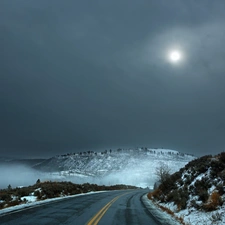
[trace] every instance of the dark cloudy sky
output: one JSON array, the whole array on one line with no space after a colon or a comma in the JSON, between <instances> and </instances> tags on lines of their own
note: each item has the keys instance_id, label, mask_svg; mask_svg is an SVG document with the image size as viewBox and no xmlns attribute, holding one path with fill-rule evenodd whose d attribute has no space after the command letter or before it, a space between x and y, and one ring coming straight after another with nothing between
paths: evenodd
<instances>
[{"instance_id":1,"label":"dark cloudy sky","mask_svg":"<svg viewBox=\"0 0 225 225\"><path fill-rule=\"evenodd\" d=\"M84 150L97 150L124 147L144 146L169 148L198 155L215 154L225 150L225 0L170 0L64 0L0 0L0 155L30 157L42 157ZM180 62L173 64L168 59L168 50L178 48L183 56Z\"/></svg>"}]
</instances>

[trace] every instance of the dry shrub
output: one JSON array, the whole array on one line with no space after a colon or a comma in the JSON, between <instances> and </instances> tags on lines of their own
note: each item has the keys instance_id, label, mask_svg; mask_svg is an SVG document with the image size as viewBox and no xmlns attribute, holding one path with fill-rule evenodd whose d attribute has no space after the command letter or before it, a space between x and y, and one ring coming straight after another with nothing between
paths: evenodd
<instances>
[{"instance_id":1,"label":"dry shrub","mask_svg":"<svg viewBox=\"0 0 225 225\"><path fill-rule=\"evenodd\" d=\"M21 200L20 199L16 199L16 200L8 202L7 205L7 207L15 206L20 204L21 202Z\"/></svg>"},{"instance_id":2,"label":"dry shrub","mask_svg":"<svg viewBox=\"0 0 225 225\"><path fill-rule=\"evenodd\" d=\"M152 199L152 193L150 191L147 195L148 199Z\"/></svg>"},{"instance_id":3,"label":"dry shrub","mask_svg":"<svg viewBox=\"0 0 225 225\"><path fill-rule=\"evenodd\" d=\"M5 206L6 205L5 202L0 202L0 209L3 209Z\"/></svg>"},{"instance_id":4,"label":"dry shrub","mask_svg":"<svg viewBox=\"0 0 225 225\"><path fill-rule=\"evenodd\" d=\"M161 190L159 189L157 189L152 192L148 193L148 195L147 195L149 199L155 198L158 199L161 194Z\"/></svg>"},{"instance_id":5,"label":"dry shrub","mask_svg":"<svg viewBox=\"0 0 225 225\"><path fill-rule=\"evenodd\" d=\"M222 204L222 200L221 197L218 192L213 192L209 197L206 203L206 204L203 205L203 209L207 211L211 211L216 210L218 206Z\"/></svg>"},{"instance_id":6,"label":"dry shrub","mask_svg":"<svg viewBox=\"0 0 225 225\"><path fill-rule=\"evenodd\" d=\"M0 200L3 201L7 202L12 200L11 193L10 194L7 190L3 190L1 191L0 192Z\"/></svg>"},{"instance_id":7,"label":"dry shrub","mask_svg":"<svg viewBox=\"0 0 225 225\"><path fill-rule=\"evenodd\" d=\"M162 210L166 212L172 216L176 216L174 214L174 212L167 208L163 206L159 205L159 206Z\"/></svg>"}]
</instances>

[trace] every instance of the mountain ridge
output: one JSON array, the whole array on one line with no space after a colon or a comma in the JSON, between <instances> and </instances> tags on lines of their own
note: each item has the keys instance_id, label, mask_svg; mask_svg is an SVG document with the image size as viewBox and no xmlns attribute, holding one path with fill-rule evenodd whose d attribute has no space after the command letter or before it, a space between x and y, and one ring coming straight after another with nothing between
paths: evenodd
<instances>
[{"instance_id":1,"label":"mountain ridge","mask_svg":"<svg viewBox=\"0 0 225 225\"><path fill-rule=\"evenodd\" d=\"M157 159L158 160L176 160L188 162L196 158L195 156L188 154L179 152L179 151L168 149L154 149L148 148L126 149L122 149L120 148L116 150L106 150L102 152L95 152L91 151L75 153L70 153L62 155L58 155L47 159L33 166L33 168L38 169L49 172L55 171L72 170L78 170L89 171L95 172L105 170L121 170L122 166L132 164L132 161L135 165L135 159L144 160L148 159L151 160Z\"/></svg>"},{"instance_id":2,"label":"mountain ridge","mask_svg":"<svg viewBox=\"0 0 225 225\"><path fill-rule=\"evenodd\" d=\"M4 180L5 185L11 184L20 186L28 183L27 177L30 177L29 182L35 182L35 179L39 178L43 181L53 180L54 181L71 181L77 183L83 183L87 182L102 185L124 184L144 187L148 186L152 189L157 179L155 172L156 168L162 163L165 163L171 170L171 172L175 172L186 165L186 164L197 157L189 154L182 153L178 151L169 149L140 147L142 148L134 148L124 149L120 148L112 150L106 150L101 152L87 151L86 152L70 153L55 156L47 159L27 160L13 160L6 163L4 167L4 173L9 175ZM13 179L12 175L14 169L20 172L20 176Z\"/></svg>"},{"instance_id":3,"label":"mountain ridge","mask_svg":"<svg viewBox=\"0 0 225 225\"><path fill-rule=\"evenodd\" d=\"M156 167L161 163L166 163L171 168L171 172L175 172L192 160L197 158L194 156L189 154L185 154L175 150L165 149L155 149L144 147L140 148L132 149L126 149L106 150L102 152L93 152L93 151L74 153L70 153L53 157L45 160L32 167L40 171L54 174L60 177L64 177L65 179L74 177L76 182L83 177L91 178L91 182L103 183L104 178L107 178L107 182L120 183L142 186L153 186L156 180L155 171Z\"/></svg>"}]
</instances>

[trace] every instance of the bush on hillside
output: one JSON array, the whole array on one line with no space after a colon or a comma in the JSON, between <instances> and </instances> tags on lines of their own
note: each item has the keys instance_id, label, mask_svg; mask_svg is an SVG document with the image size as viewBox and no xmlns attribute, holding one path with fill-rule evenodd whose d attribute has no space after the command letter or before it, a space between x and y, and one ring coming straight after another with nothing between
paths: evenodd
<instances>
[{"instance_id":1,"label":"bush on hillside","mask_svg":"<svg viewBox=\"0 0 225 225\"><path fill-rule=\"evenodd\" d=\"M180 171L173 174L155 190L152 193L148 194L148 198L162 202L174 202L177 206L178 210L181 210L187 208L187 203L189 199L189 195L195 196L195 200L190 201L190 207L194 207L199 210L211 211L216 210L219 206L223 204L223 199L220 197L225 194L225 152L213 157L209 155L196 159L188 163L184 168L180 169ZM214 192L210 195L210 189L215 186Z\"/></svg>"},{"instance_id":2,"label":"bush on hillside","mask_svg":"<svg viewBox=\"0 0 225 225\"><path fill-rule=\"evenodd\" d=\"M99 186L95 184L91 184L87 183L83 184L75 184L71 182L54 182L49 181L45 182L36 182L36 184L32 186L12 189L13 188L4 189L0 190L0 208L7 207L20 204L27 201L22 197L31 195L37 196L37 200L41 200L49 198L53 198L61 196L69 195L73 195L81 193L85 193L90 191L111 190L137 189L137 187L129 185L121 185L105 186L103 185ZM15 196L13 201L12 195L13 196ZM25 200L23 202L21 198Z\"/></svg>"},{"instance_id":3,"label":"bush on hillside","mask_svg":"<svg viewBox=\"0 0 225 225\"><path fill-rule=\"evenodd\" d=\"M221 172L225 169L225 163L220 160L213 160L211 163L211 174L210 174L212 178L218 177Z\"/></svg>"},{"instance_id":4,"label":"bush on hillside","mask_svg":"<svg viewBox=\"0 0 225 225\"><path fill-rule=\"evenodd\" d=\"M186 208L188 199L189 199L189 195L187 187L183 187L185 188L176 189L171 191L167 196L166 200L169 202L174 202L177 206L178 210L181 210Z\"/></svg>"},{"instance_id":5,"label":"bush on hillside","mask_svg":"<svg viewBox=\"0 0 225 225\"><path fill-rule=\"evenodd\" d=\"M206 204L203 205L203 209L207 211L211 211L216 210L218 206L222 205L223 202L222 201L221 197L218 192L213 192L209 197L206 203Z\"/></svg>"},{"instance_id":6,"label":"bush on hillside","mask_svg":"<svg viewBox=\"0 0 225 225\"><path fill-rule=\"evenodd\" d=\"M223 152L219 154L219 157L221 162L225 163L225 152Z\"/></svg>"},{"instance_id":7,"label":"bush on hillside","mask_svg":"<svg viewBox=\"0 0 225 225\"><path fill-rule=\"evenodd\" d=\"M12 200L11 194L5 191L1 192L0 193L0 200L3 201L7 202Z\"/></svg>"}]
</instances>

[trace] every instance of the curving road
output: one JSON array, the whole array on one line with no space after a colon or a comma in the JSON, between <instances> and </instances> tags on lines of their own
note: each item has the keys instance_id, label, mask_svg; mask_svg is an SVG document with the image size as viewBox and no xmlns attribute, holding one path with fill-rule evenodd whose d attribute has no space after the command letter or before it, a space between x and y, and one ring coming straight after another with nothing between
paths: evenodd
<instances>
[{"instance_id":1,"label":"curving road","mask_svg":"<svg viewBox=\"0 0 225 225\"><path fill-rule=\"evenodd\" d=\"M98 225L140 225L159 225L157 223L145 207L141 201L141 196L147 192L146 190L133 190L131 191L112 191L80 196L75 197L37 206L32 208L22 210L18 212L14 212L0 217L0 224L3 225Z\"/></svg>"}]
</instances>

